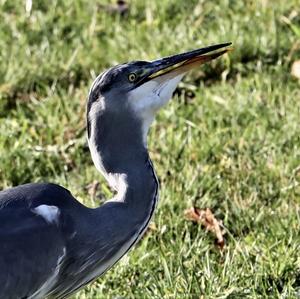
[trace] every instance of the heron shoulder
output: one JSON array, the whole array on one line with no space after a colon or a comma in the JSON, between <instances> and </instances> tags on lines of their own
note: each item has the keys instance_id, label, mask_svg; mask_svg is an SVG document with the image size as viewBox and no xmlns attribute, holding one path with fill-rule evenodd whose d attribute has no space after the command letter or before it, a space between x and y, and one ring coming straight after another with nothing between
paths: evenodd
<instances>
[{"instance_id":1,"label":"heron shoulder","mask_svg":"<svg viewBox=\"0 0 300 299\"><path fill-rule=\"evenodd\" d=\"M32 210L32 212L44 218L44 220L50 224L53 223L58 224L59 222L60 210L57 206L51 205L52 206L43 204L36 207Z\"/></svg>"},{"instance_id":2,"label":"heron shoulder","mask_svg":"<svg viewBox=\"0 0 300 299\"><path fill-rule=\"evenodd\" d=\"M62 186L50 183L32 183L21 185L4 190L0 192L0 209L10 206L11 207L27 207L31 209L36 207L42 205L56 206L60 208L66 207L71 205L75 207L78 206L82 206L72 195L69 191Z\"/></svg>"}]
</instances>

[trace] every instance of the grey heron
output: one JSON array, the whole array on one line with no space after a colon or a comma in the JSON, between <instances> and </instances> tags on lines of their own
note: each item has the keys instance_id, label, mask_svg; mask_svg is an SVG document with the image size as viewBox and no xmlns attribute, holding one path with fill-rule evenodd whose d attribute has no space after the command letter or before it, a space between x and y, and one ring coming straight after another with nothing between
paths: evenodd
<instances>
[{"instance_id":1,"label":"grey heron","mask_svg":"<svg viewBox=\"0 0 300 299\"><path fill-rule=\"evenodd\" d=\"M207 61L214 59L228 51L230 43L224 43L163 58L151 62L137 61L117 65L99 75L93 83L88 96L87 111L87 136L93 162L109 183L116 191L116 196L99 207L94 209L86 207L76 200L68 190L58 185L47 183L34 183L17 186L0 192L0 298L10 299L23 298L64 298L75 292L107 271L139 240L145 231L154 212L158 198L158 181L147 150L147 133L157 111L168 102L178 84L187 71Z\"/></svg>"}]
</instances>

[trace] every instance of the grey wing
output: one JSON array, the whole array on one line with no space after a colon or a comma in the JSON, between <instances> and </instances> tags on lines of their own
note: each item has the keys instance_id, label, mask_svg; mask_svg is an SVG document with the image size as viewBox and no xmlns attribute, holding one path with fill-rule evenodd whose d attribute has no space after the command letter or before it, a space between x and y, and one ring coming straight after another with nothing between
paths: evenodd
<instances>
[{"instance_id":1,"label":"grey wing","mask_svg":"<svg viewBox=\"0 0 300 299\"><path fill-rule=\"evenodd\" d=\"M57 280L60 264L65 253L65 248L63 239L58 227L55 223L49 223L44 219L27 208L17 208L3 207L0 210L0 278L0 298L12 299L21 298L43 298L48 293Z\"/></svg>"}]
</instances>

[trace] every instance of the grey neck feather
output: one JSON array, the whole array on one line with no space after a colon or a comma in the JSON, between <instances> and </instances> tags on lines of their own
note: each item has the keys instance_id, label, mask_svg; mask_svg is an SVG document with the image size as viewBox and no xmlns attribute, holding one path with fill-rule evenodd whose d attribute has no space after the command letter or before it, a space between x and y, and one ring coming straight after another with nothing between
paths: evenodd
<instances>
[{"instance_id":1,"label":"grey neck feather","mask_svg":"<svg viewBox=\"0 0 300 299\"><path fill-rule=\"evenodd\" d=\"M158 182L147 150L144 143L140 120L136 118L128 110L128 113L116 114L109 112L101 113L101 110L94 107L95 113L88 113L88 121L89 133L88 140L93 160L97 168L106 178L110 184L117 190L118 194L112 201L119 201L130 207L128 211L130 217L136 217L136 220L142 223L147 222L147 225L154 211L157 199L158 187Z\"/></svg>"}]
</instances>

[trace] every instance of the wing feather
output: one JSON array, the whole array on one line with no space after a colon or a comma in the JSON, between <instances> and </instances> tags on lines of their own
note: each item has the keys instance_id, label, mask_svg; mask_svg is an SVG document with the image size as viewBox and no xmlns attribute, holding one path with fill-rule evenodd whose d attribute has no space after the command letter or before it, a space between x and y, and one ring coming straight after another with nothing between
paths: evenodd
<instances>
[{"instance_id":1,"label":"wing feather","mask_svg":"<svg viewBox=\"0 0 300 299\"><path fill-rule=\"evenodd\" d=\"M0 292L0 298L30 298L34 294L33 298L42 298L41 294L46 294L47 289L51 288L51 284L55 283L59 268L58 268L65 251L65 245L58 226L54 223L49 223L26 207L11 207L8 205L0 208L0 217L1 221L0 228Z\"/></svg>"}]
</instances>

